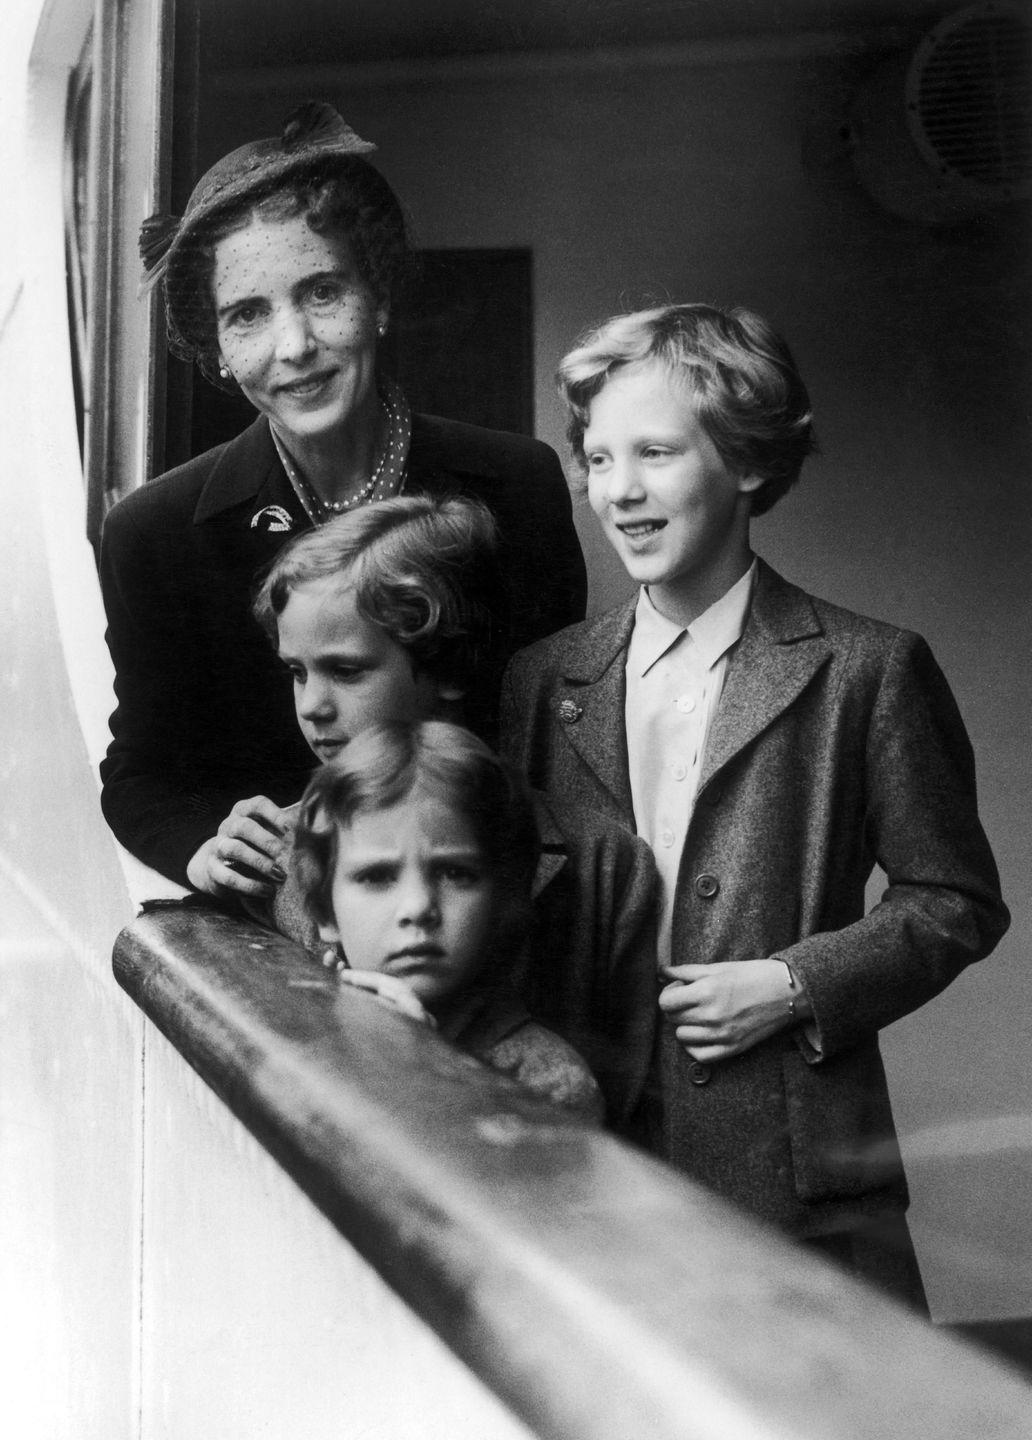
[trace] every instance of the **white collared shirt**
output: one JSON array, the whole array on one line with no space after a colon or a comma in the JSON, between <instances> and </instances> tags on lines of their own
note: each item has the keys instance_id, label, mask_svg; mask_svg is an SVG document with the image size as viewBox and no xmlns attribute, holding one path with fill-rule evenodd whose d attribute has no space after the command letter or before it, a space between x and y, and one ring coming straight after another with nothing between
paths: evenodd
<instances>
[{"instance_id":1,"label":"white collared shirt","mask_svg":"<svg viewBox=\"0 0 1032 1440\"><path fill-rule=\"evenodd\" d=\"M625 724L631 790L636 830L653 849L662 883L663 904L658 947L660 965L669 963L671 927L679 864L700 779L706 743L723 688L729 654L743 632L750 607L757 569L756 561L734 585L686 629L657 612L644 586L640 592L626 664Z\"/></svg>"}]
</instances>

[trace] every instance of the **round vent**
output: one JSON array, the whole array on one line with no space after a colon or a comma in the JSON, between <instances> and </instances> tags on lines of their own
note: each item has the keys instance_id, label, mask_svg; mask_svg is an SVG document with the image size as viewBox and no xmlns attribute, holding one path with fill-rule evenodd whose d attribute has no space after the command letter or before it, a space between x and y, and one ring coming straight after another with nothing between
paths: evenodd
<instances>
[{"instance_id":1,"label":"round vent","mask_svg":"<svg viewBox=\"0 0 1032 1440\"><path fill-rule=\"evenodd\" d=\"M984 3L963 8L942 20L922 39L912 54L896 53L883 58L866 77L853 98L845 133L858 178L876 201L893 214L929 225L951 224L1032 193L1032 23L1024 6L1012 3Z\"/></svg>"},{"instance_id":2,"label":"round vent","mask_svg":"<svg viewBox=\"0 0 1032 1440\"><path fill-rule=\"evenodd\" d=\"M905 97L911 135L924 159L955 185L990 203L1026 193L1032 188L1032 32L1025 14L1014 5L990 3L968 7L943 20L920 42L907 72Z\"/></svg>"}]
</instances>

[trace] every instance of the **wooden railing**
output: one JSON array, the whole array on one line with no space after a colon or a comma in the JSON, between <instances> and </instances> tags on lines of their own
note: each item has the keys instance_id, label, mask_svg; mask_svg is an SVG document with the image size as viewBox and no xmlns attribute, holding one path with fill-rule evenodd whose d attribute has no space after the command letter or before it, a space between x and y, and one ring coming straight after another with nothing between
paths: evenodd
<instances>
[{"instance_id":1,"label":"wooden railing","mask_svg":"<svg viewBox=\"0 0 1032 1440\"><path fill-rule=\"evenodd\" d=\"M723 1440L727 1437L829 1440L964 1440L1032 1436L1032 1389L1014 1372L910 1315L609 1135L581 1124L458 1053L427 1029L395 1016L366 995L343 986L298 948L252 924L205 907L172 905L147 912L121 933L113 956L117 978L172 1043L397 1293L535 1433L560 1440Z\"/></svg>"}]
</instances>

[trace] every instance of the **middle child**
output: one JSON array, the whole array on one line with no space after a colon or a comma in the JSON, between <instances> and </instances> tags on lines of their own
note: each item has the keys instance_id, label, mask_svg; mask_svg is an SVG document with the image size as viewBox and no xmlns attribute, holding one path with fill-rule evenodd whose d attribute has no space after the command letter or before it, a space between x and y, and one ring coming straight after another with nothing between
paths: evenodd
<instances>
[{"instance_id":1,"label":"middle child","mask_svg":"<svg viewBox=\"0 0 1032 1440\"><path fill-rule=\"evenodd\" d=\"M495 526L486 506L465 498L400 497L363 508L299 536L279 553L256 597L255 613L292 677L297 721L313 753L325 764L367 726L392 721L446 720L460 725L475 722L477 665L489 646L493 591L497 569ZM653 1045L657 990L655 948L657 881L651 853L644 841L587 808L556 808L541 795L533 796L542 852L534 885L532 928L512 978L533 1018L557 1032L584 1057L601 1086L610 1126L631 1134L647 1082ZM257 823L276 824L283 834L285 880L266 901L276 928L313 951L320 949L315 927L302 904L290 867L290 810L270 818L272 807L258 796L252 803Z\"/></svg>"}]
</instances>

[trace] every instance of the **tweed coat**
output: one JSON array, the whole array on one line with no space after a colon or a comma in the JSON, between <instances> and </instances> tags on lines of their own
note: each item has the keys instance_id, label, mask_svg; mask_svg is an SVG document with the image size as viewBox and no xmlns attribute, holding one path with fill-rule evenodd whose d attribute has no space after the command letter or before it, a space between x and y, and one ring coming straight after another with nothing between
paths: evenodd
<instances>
[{"instance_id":1,"label":"tweed coat","mask_svg":"<svg viewBox=\"0 0 1032 1440\"><path fill-rule=\"evenodd\" d=\"M761 561L750 616L730 662L681 859L672 931L673 964L779 956L793 965L812 1001L821 1047L788 1029L719 1066L694 1063L663 1023L659 1060L663 1106L651 1143L675 1163L749 1209L803 1236L834 1230L858 1216L902 1210L907 1199L876 1032L937 994L969 963L987 954L1007 927L995 864L978 818L972 750L949 686L921 637L826 604L786 582ZM571 795L634 827L624 726L624 669L634 616L634 601L594 621L572 627L516 655L502 684L502 747L559 804ZM889 880L880 902L865 914L865 885L876 862Z\"/></svg>"},{"instance_id":2,"label":"tweed coat","mask_svg":"<svg viewBox=\"0 0 1032 1440\"><path fill-rule=\"evenodd\" d=\"M116 836L134 855L183 884L188 861L238 800L261 793L284 805L297 799L315 762L296 726L290 681L249 610L256 578L292 533L311 528L279 461L266 418L260 417L239 436L140 488L114 507L104 522L100 567L118 705L111 718L112 741L101 767L103 812ZM486 502L499 524L501 593L494 655L489 657L471 723L492 739L501 669L513 650L584 615L586 578L565 481L555 452L538 441L415 414L405 492L473 496Z\"/></svg>"}]
</instances>

